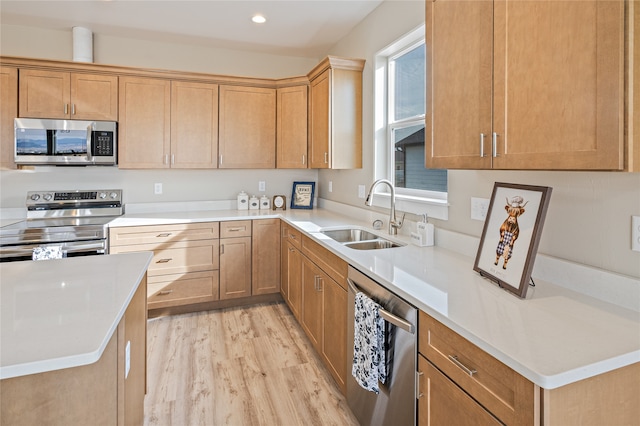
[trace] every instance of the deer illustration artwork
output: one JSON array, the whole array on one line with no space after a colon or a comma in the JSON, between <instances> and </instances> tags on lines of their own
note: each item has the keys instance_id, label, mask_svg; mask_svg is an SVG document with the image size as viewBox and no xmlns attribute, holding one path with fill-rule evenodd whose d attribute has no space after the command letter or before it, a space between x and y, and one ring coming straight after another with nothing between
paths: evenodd
<instances>
[{"instance_id":1,"label":"deer illustration artwork","mask_svg":"<svg viewBox=\"0 0 640 426\"><path fill-rule=\"evenodd\" d=\"M507 197L505 208L508 216L502 224L500 228L500 238L496 250L496 258L494 264L498 265L501 256L504 259L502 269L506 269L509 260L512 256L514 244L519 235L518 217L525 213L525 207L528 202L524 202L523 196L513 196L510 202Z\"/></svg>"}]
</instances>

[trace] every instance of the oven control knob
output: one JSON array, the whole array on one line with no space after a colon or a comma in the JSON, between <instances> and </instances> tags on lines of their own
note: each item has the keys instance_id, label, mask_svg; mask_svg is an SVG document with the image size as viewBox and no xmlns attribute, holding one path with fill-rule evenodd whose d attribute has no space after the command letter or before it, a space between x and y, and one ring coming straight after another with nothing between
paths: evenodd
<instances>
[{"instance_id":1,"label":"oven control knob","mask_svg":"<svg viewBox=\"0 0 640 426\"><path fill-rule=\"evenodd\" d=\"M111 191L110 196L112 199L116 199L118 196L119 195L115 192L112 192Z\"/></svg>"},{"instance_id":2,"label":"oven control knob","mask_svg":"<svg viewBox=\"0 0 640 426\"><path fill-rule=\"evenodd\" d=\"M46 193L48 194L44 194L43 197L45 201L50 201L52 198L52 194Z\"/></svg>"},{"instance_id":3,"label":"oven control knob","mask_svg":"<svg viewBox=\"0 0 640 426\"><path fill-rule=\"evenodd\" d=\"M30 198L32 199L30 200L36 201L40 199L40 195L38 194L32 194Z\"/></svg>"},{"instance_id":4,"label":"oven control knob","mask_svg":"<svg viewBox=\"0 0 640 426\"><path fill-rule=\"evenodd\" d=\"M100 194L98 195L100 199L105 199L107 195L105 192L100 192L102 193L98 193Z\"/></svg>"}]
</instances>

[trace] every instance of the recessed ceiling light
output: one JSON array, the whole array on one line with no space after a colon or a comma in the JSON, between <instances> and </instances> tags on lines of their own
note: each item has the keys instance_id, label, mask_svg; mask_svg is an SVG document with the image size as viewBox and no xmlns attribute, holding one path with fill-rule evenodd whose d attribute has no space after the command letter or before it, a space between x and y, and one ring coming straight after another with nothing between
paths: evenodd
<instances>
[{"instance_id":1,"label":"recessed ceiling light","mask_svg":"<svg viewBox=\"0 0 640 426\"><path fill-rule=\"evenodd\" d=\"M251 20L255 23L261 24L266 22L266 18L262 15L258 14L252 17Z\"/></svg>"}]
</instances>

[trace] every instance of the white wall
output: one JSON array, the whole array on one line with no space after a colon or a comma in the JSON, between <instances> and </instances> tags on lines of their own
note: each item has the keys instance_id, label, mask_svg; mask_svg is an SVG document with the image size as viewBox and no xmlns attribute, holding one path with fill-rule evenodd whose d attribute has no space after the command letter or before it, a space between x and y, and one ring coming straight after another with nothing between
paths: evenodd
<instances>
[{"instance_id":1,"label":"white wall","mask_svg":"<svg viewBox=\"0 0 640 426\"><path fill-rule=\"evenodd\" d=\"M470 219L470 197L489 198L495 181L550 186L554 188L539 249L541 253L627 275L640 277L640 253L631 251L630 246L631 215L640 215L640 173L597 172L522 172L492 171L449 171L449 221L432 221L439 227L479 237L484 223ZM367 59L363 79L363 170L319 171L319 188L321 197L362 207L363 200L357 198L357 186L361 184L370 185L374 177L373 163L374 159L373 82L373 64L375 54L404 34L409 32L424 22L424 2L387 0L347 36L331 49L331 54ZM333 193L327 192L328 181L333 181Z\"/></svg>"},{"instance_id":2,"label":"white wall","mask_svg":"<svg viewBox=\"0 0 640 426\"><path fill-rule=\"evenodd\" d=\"M256 194L258 180L267 180L267 195L282 194L289 195L293 180L318 180L318 194L324 198L361 207L364 201L357 198L357 184L369 185L373 180L373 60L375 53L424 22L424 2L387 0L327 54L366 58L363 80L363 169L327 171L240 170L184 171L129 171L95 168L77 169L43 168L36 171L0 171L0 207L23 207L25 191L35 189L64 189L100 187L124 188L125 202L142 202L232 199L241 189ZM539 252L560 258L640 278L640 253L630 251L630 215L640 215L640 173L449 171L449 190L450 208L448 221L435 221L437 226L473 236L481 236L482 222L470 220L470 197L489 198L494 181L547 185L554 188ZM271 78L277 78L305 74L322 58L312 59L250 54L225 50L95 35L94 53L96 62L124 65ZM71 31L46 31L32 28L3 25L0 29L0 54L6 55L66 60L71 60ZM153 196L154 182L164 183L164 195ZM333 183L333 192L326 191L330 179Z\"/></svg>"}]
</instances>

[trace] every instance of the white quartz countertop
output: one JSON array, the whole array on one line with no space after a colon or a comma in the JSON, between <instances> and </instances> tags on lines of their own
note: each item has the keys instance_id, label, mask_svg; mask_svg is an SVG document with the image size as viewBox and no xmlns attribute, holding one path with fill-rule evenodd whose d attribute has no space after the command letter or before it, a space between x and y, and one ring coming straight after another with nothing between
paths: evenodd
<instances>
[{"instance_id":1,"label":"white quartz countertop","mask_svg":"<svg viewBox=\"0 0 640 426\"><path fill-rule=\"evenodd\" d=\"M151 251L127 254L80 257L52 260L0 263L0 379L4 379L89 364L98 361L122 317L141 281L152 258Z\"/></svg>"},{"instance_id":2,"label":"white quartz countertop","mask_svg":"<svg viewBox=\"0 0 640 426\"><path fill-rule=\"evenodd\" d=\"M318 231L323 228L350 225L370 227L369 223L321 209L310 210L264 211L204 211L165 213L127 214L115 220L109 226L124 226L281 217L370 277L461 335L536 384L545 389L552 389L635 363L640 362L640 313L583 294L535 277L536 286L529 289L526 299L520 299L480 276L473 269L474 258L439 247L419 247L409 244L405 247L381 250L356 250L343 246ZM400 236L396 239L409 243L408 237ZM386 229L378 232L388 237Z\"/></svg>"}]
</instances>

